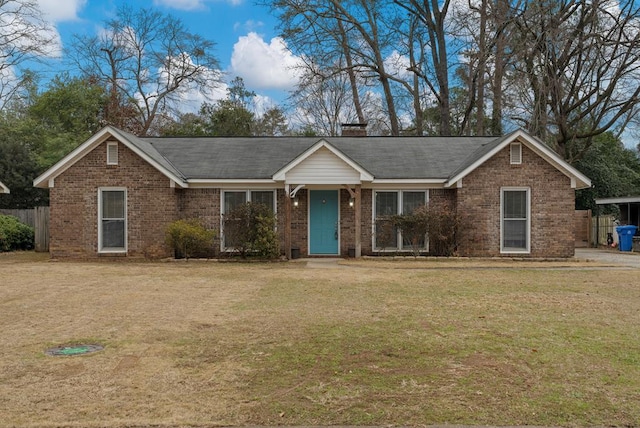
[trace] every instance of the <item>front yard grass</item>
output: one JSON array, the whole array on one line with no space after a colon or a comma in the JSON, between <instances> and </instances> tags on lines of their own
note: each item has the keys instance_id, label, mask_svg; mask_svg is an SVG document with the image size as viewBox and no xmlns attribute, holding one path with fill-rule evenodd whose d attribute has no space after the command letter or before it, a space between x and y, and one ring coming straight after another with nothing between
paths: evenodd
<instances>
[{"instance_id":1,"label":"front yard grass","mask_svg":"<svg viewBox=\"0 0 640 428\"><path fill-rule=\"evenodd\" d=\"M384 425L469 424L558 426L635 426L640 419L640 270L584 270L585 264L562 265L514 262L513 266L454 263L449 270L446 263L426 260L398 265L373 261L323 269L307 269L304 263L132 263L50 262L40 255L0 255L0 426L82 427L256 425ZM43 352L52 346L95 342L106 346L103 351L83 356L51 357Z\"/></svg>"}]
</instances>

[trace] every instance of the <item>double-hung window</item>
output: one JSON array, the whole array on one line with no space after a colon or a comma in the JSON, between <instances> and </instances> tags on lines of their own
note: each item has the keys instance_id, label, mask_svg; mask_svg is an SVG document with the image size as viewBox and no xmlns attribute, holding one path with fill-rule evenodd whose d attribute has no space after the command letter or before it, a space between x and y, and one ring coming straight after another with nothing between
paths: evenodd
<instances>
[{"instance_id":1,"label":"double-hung window","mask_svg":"<svg viewBox=\"0 0 640 428\"><path fill-rule=\"evenodd\" d=\"M98 204L99 220L98 226L99 232L98 243L100 252L126 252L127 219L126 212L127 199L126 194L126 189L120 188L99 188Z\"/></svg>"},{"instance_id":2,"label":"double-hung window","mask_svg":"<svg viewBox=\"0 0 640 428\"><path fill-rule=\"evenodd\" d=\"M503 188L501 192L501 252L506 253L528 253L530 250L530 188Z\"/></svg>"},{"instance_id":3,"label":"double-hung window","mask_svg":"<svg viewBox=\"0 0 640 428\"><path fill-rule=\"evenodd\" d=\"M413 242L406 236L402 237L402 232L395 227L390 220L390 216L401 214L410 214L417 208L427 203L427 191L376 191L374 204L375 232L374 237L375 241L374 246L377 250L411 250L416 245L420 248L426 248L426 242L425 237L420 237L418 242Z\"/></svg>"},{"instance_id":4,"label":"double-hung window","mask_svg":"<svg viewBox=\"0 0 640 428\"><path fill-rule=\"evenodd\" d=\"M231 191L223 191L223 212L225 216L224 223L234 221L229 215L232 211L247 202L258 203L262 204L268 207L272 212L276 213L276 204L275 191L271 190L235 190ZM224 248L234 248L234 242L230 236L224 236Z\"/></svg>"}]
</instances>

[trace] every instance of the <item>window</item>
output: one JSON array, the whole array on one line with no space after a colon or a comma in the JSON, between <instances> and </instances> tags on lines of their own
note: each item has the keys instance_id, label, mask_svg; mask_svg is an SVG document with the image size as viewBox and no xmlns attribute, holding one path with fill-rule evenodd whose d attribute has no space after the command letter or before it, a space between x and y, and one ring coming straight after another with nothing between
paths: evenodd
<instances>
[{"instance_id":1,"label":"window","mask_svg":"<svg viewBox=\"0 0 640 428\"><path fill-rule=\"evenodd\" d=\"M126 252L126 232L127 228L126 221L126 189L115 189L108 188L99 190L99 252Z\"/></svg>"},{"instance_id":2,"label":"window","mask_svg":"<svg viewBox=\"0 0 640 428\"><path fill-rule=\"evenodd\" d=\"M393 226L388 218L393 215L413 212L415 209L426 204L427 200L427 191L379 191L375 193L375 210L374 214L375 220L374 248L382 250L387 249L403 249L407 250L412 249L412 243L402 237L402 233ZM426 248L426 240L422 239L418 244L422 248ZM400 248L398 243L402 243L402 247Z\"/></svg>"},{"instance_id":3,"label":"window","mask_svg":"<svg viewBox=\"0 0 640 428\"><path fill-rule=\"evenodd\" d=\"M252 190L243 190L239 191L225 191L223 194L223 213L226 215L233 211L237 207L247 202L260 203L265 205L271 209L274 213L276 212L275 199L275 191L271 190L264 191ZM228 241L230 241L229 237L225 237L224 242L224 247L229 248L234 247L233 243ZM225 221L234 221L231 219L225 219Z\"/></svg>"},{"instance_id":4,"label":"window","mask_svg":"<svg viewBox=\"0 0 640 428\"><path fill-rule=\"evenodd\" d=\"M108 142L107 145L107 165L117 165L118 163L118 143L116 142Z\"/></svg>"},{"instance_id":5,"label":"window","mask_svg":"<svg viewBox=\"0 0 640 428\"><path fill-rule=\"evenodd\" d=\"M263 191L246 191L224 191L224 213L227 214L239 206L249 201L255 203L261 203L265 205L275 212L275 193L273 190Z\"/></svg>"},{"instance_id":6,"label":"window","mask_svg":"<svg viewBox=\"0 0 640 428\"><path fill-rule=\"evenodd\" d=\"M520 143L511 143L510 146L510 163L513 165L518 165L522 163L522 144Z\"/></svg>"},{"instance_id":7,"label":"window","mask_svg":"<svg viewBox=\"0 0 640 428\"><path fill-rule=\"evenodd\" d=\"M530 192L528 188L506 188L502 189L501 206L501 252L529 252L530 248Z\"/></svg>"}]
</instances>

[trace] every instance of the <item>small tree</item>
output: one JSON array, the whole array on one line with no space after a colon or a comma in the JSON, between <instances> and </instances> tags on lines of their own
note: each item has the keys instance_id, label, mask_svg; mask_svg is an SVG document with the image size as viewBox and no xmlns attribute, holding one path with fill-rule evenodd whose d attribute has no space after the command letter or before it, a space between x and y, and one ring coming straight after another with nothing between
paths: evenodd
<instances>
[{"instance_id":1,"label":"small tree","mask_svg":"<svg viewBox=\"0 0 640 428\"><path fill-rule=\"evenodd\" d=\"M176 257L181 257L190 258L197 255L210 255L213 251L213 241L216 235L215 231L204 227L200 220L196 219L188 219L186 220L178 220L171 223L166 230L166 242L169 247L173 249Z\"/></svg>"},{"instance_id":2,"label":"small tree","mask_svg":"<svg viewBox=\"0 0 640 428\"><path fill-rule=\"evenodd\" d=\"M224 231L225 247L232 248L244 259L249 255L254 255L260 258L270 259L276 258L279 254L279 240L275 229L276 223L275 215L270 208L263 204L248 202L240 205L225 215L224 222Z\"/></svg>"}]
</instances>

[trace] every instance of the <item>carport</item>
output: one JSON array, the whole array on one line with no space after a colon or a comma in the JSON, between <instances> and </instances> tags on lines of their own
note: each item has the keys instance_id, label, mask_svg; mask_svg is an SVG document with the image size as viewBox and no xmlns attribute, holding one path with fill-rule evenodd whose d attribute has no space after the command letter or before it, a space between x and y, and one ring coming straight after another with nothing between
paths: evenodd
<instances>
[{"instance_id":1,"label":"carport","mask_svg":"<svg viewBox=\"0 0 640 428\"><path fill-rule=\"evenodd\" d=\"M607 205L618 205L620 212L620 225L633 225L638 226L640 231L640 196L634 196L630 197L604 198L594 200L597 206ZM599 217L600 209L598 209L597 217ZM596 231L596 241L599 235ZM636 247L636 243L634 241L634 248ZM596 246L600 244L597 241ZM636 232L636 236L638 236L638 232ZM599 225L599 222L595 223Z\"/></svg>"}]
</instances>

